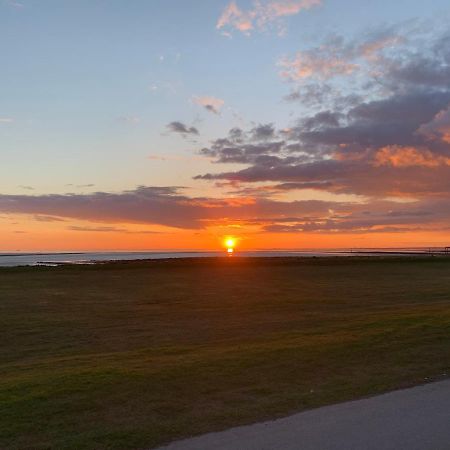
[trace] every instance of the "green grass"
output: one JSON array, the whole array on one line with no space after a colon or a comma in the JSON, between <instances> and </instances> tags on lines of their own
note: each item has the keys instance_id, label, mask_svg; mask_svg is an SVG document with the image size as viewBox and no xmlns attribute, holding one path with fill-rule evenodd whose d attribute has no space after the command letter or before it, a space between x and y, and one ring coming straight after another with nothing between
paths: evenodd
<instances>
[{"instance_id":1,"label":"green grass","mask_svg":"<svg viewBox=\"0 0 450 450\"><path fill-rule=\"evenodd\" d=\"M49 268L13 268L0 270L0 449L148 449L173 439L280 416L316 406L364 396L441 377L450 369L450 258L379 258L253 259L226 258L123 263Z\"/></svg>"}]
</instances>

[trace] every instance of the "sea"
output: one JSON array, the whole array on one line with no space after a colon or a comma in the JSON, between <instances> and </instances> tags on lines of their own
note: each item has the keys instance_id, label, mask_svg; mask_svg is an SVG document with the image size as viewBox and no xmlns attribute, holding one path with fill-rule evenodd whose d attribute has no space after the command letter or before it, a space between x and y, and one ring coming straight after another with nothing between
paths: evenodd
<instances>
[{"instance_id":1,"label":"sea","mask_svg":"<svg viewBox=\"0 0 450 450\"><path fill-rule=\"evenodd\" d=\"M116 252L41 252L35 253L13 252L0 253L0 267L29 266L55 266L63 264L92 264L111 261L141 260L185 258L220 257L230 257L226 252L184 251L172 251L162 252L150 251L130 252L118 251ZM445 254L450 254L448 250L441 248L420 248L401 248L353 249L287 250L235 251L231 257L321 257L340 256L344 257L365 256L377 257L382 256L416 255Z\"/></svg>"}]
</instances>

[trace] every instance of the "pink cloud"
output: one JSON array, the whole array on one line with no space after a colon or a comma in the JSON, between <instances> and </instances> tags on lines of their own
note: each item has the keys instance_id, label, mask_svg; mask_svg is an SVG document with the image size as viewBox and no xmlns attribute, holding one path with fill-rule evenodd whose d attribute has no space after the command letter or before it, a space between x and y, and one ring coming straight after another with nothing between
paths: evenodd
<instances>
[{"instance_id":1,"label":"pink cloud","mask_svg":"<svg viewBox=\"0 0 450 450\"><path fill-rule=\"evenodd\" d=\"M203 107L210 112L217 114L220 114L221 109L225 103L223 99L218 98L211 96L194 96L193 99L194 103Z\"/></svg>"},{"instance_id":2,"label":"pink cloud","mask_svg":"<svg viewBox=\"0 0 450 450\"><path fill-rule=\"evenodd\" d=\"M219 19L216 26L217 29L221 29L227 26L234 28L244 33L248 33L253 27L252 22L252 17L250 13L245 12L240 9L233 0L225 9Z\"/></svg>"},{"instance_id":3,"label":"pink cloud","mask_svg":"<svg viewBox=\"0 0 450 450\"><path fill-rule=\"evenodd\" d=\"M251 9L247 10L240 9L235 1L230 2L220 16L216 26L217 29L231 28L239 31L245 34L249 35L251 30L257 29L262 30L266 29L268 25L275 23L280 27L281 24L276 22L281 18L297 14L303 10L307 10L313 7L318 6L322 3L322 0L289 0L267 1L255 0Z\"/></svg>"},{"instance_id":4,"label":"pink cloud","mask_svg":"<svg viewBox=\"0 0 450 450\"><path fill-rule=\"evenodd\" d=\"M370 61L378 59L380 52L387 48L395 46L402 42L402 38L398 36L388 36L379 39L363 43L358 50L358 54Z\"/></svg>"},{"instance_id":5,"label":"pink cloud","mask_svg":"<svg viewBox=\"0 0 450 450\"><path fill-rule=\"evenodd\" d=\"M272 2L268 4L267 9L272 12L275 17L294 15L298 13L302 10L311 8L315 6L319 6L321 4L321 0L308 0L298 1L292 0L290 1L278 1Z\"/></svg>"},{"instance_id":6,"label":"pink cloud","mask_svg":"<svg viewBox=\"0 0 450 450\"><path fill-rule=\"evenodd\" d=\"M349 75L362 69L373 69L382 60L383 52L397 45L402 42L402 38L396 35L389 34L379 36L371 37L358 44L345 42L341 37L335 36L319 46L306 50L297 52L293 57L281 59L278 64L283 70L279 73L282 77L292 81L300 81L308 78L317 77L325 80L342 75Z\"/></svg>"},{"instance_id":7,"label":"pink cloud","mask_svg":"<svg viewBox=\"0 0 450 450\"><path fill-rule=\"evenodd\" d=\"M326 79L339 75L348 75L358 69L357 65L340 58L330 56L325 57L311 53L305 52L298 52L294 58L290 59L285 58L280 61L279 64L283 69L280 74L284 78L296 81L315 76Z\"/></svg>"}]
</instances>

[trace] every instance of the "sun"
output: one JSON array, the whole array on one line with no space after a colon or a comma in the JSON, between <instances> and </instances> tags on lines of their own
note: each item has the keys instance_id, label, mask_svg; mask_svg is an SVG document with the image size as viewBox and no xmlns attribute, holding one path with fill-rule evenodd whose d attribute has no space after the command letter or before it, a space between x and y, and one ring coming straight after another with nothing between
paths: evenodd
<instances>
[{"instance_id":1,"label":"sun","mask_svg":"<svg viewBox=\"0 0 450 450\"><path fill-rule=\"evenodd\" d=\"M235 244L235 239L233 238L228 238L225 240L225 244L227 248L234 248Z\"/></svg>"},{"instance_id":2,"label":"sun","mask_svg":"<svg viewBox=\"0 0 450 450\"><path fill-rule=\"evenodd\" d=\"M224 239L224 245L227 249L228 254L232 254L236 245L236 239L232 237L228 237Z\"/></svg>"}]
</instances>

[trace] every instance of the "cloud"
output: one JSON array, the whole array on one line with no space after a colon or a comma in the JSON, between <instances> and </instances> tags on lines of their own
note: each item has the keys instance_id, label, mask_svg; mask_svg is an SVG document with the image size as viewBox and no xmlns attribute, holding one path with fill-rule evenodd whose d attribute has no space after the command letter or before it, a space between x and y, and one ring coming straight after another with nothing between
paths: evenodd
<instances>
[{"instance_id":1,"label":"cloud","mask_svg":"<svg viewBox=\"0 0 450 450\"><path fill-rule=\"evenodd\" d=\"M12 123L15 121L10 117L0 117L0 124L5 124Z\"/></svg>"},{"instance_id":2,"label":"cloud","mask_svg":"<svg viewBox=\"0 0 450 450\"><path fill-rule=\"evenodd\" d=\"M25 6L24 4L13 0L5 0L5 4L11 7L19 10L24 8Z\"/></svg>"},{"instance_id":3,"label":"cloud","mask_svg":"<svg viewBox=\"0 0 450 450\"><path fill-rule=\"evenodd\" d=\"M170 132L177 133L183 135L198 135L199 133L198 129L196 127L190 126L190 127L181 122L177 121L173 121L167 125L167 127Z\"/></svg>"},{"instance_id":4,"label":"cloud","mask_svg":"<svg viewBox=\"0 0 450 450\"><path fill-rule=\"evenodd\" d=\"M253 21L251 13L246 13L239 9L235 1L232 1L225 9L218 20L216 27L217 29L221 29L227 26L234 28L244 33L248 33L249 31L253 29Z\"/></svg>"},{"instance_id":5,"label":"cloud","mask_svg":"<svg viewBox=\"0 0 450 450\"><path fill-rule=\"evenodd\" d=\"M208 111L215 114L220 114L222 108L225 102L222 99L211 96L194 96L193 99L194 103L203 107Z\"/></svg>"},{"instance_id":6,"label":"cloud","mask_svg":"<svg viewBox=\"0 0 450 450\"><path fill-rule=\"evenodd\" d=\"M246 164L250 163L271 164L272 159L277 157L276 155L285 144L283 140L279 138L275 134L275 130L272 124L257 125L247 132L245 132L239 128L235 128L231 129L227 137L215 140L209 148L203 148L200 152L202 155L214 158L216 163L237 163Z\"/></svg>"},{"instance_id":7,"label":"cloud","mask_svg":"<svg viewBox=\"0 0 450 450\"><path fill-rule=\"evenodd\" d=\"M326 202L315 201L293 202L281 202L265 199L256 199L189 197L181 194L179 187L146 187L142 186L133 190L116 193L99 192L88 194L18 195L0 195L0 212L15 214L30 214L41 217L73 219L112 224L134 223L164 225L170 227L193 229L200 229L220 221L251 219L262 214L289 215L301 213L324 214L331 205ZM78 227L70 229L78 231L86 231ZM93 230L90 226L87 231L100 231L97 229ZM102 227L103 232L112 230Z\"/></svg>"},{"instance_id":8,"label":"cloud","mask_svg":"<svg viewBox=\"0 0 450 450\"><path fill-rule=\"evenodd\" d=\"M450 144L450 108L440 111L430 122L423 125L419 128L418 132L430 139L433 140L441 141L447 144Z\"/></svg>"},{"instance_id":9,"label":"cloud","mask_svg":"<svg viewBox=\"0 0 450 450\"><path fill-rule=\"evenodd\" d=\"M297 14L303 10L307 10L312 8L321 4L321 0L282 0L258 1L254 0L252 9L245 10L240 9L235 1L231 1L224 10L218 20L216 28L223 31L227 36L230 33L226 30L236 30L248 35L254 30L263 31L271 26L276 25L280 33L284 32L283 23L279 20L285 17Z\"/></svg>"},{"instance_id":10,"label":"cloud","mask_svg":"<svg viewBox=\"0 0 450 450\"><path fill-rule=\"evenodd\" d=\"M19 185L17 186L21 189L28 190L33 190L35 189L31 186L25 185Z\"/></svg>"},{"instance_id":11,"label":"cloud","mask_svg":"<svg viewBox=\"0 0 450 450\"><path fill-rule=\"evenodd\" d=\"M59 217L42 215L35 215L34 218L34 220L41 222L61 222L65 220Z\"/></svg>"},{"instance_id":12,"label":"cloud","mask_svg":"<svg viewBox=\"0 0 450 450\"><path fill-rule=\"evenodd\" d=\"M404 167L421 166L430 168L434 168L445 165L450 166L450 157L443 156L434 154L430 151L426 149L419 149L412 147L388 146L380 149L375 153L374 160L375 166L389 165L395 167Z\"/></svg>"},{"instance_id":13,"label":"cloud","mask_svg":"<svg viewBox=\"0 0 450 450\"><path fill-rule=\"evenodd\" d=\"M159 161L170 161L187 162L191 162L202 161L206 159L205 157L199 156L174 155L160 154L153 154L148 156L149 161L150 160Z\"/></svg>"},{"instance_id":14,"label":"cloud","mask_svg":"<svg viewBox=\"0 0 450 450\"><path fill-rule=\"evenodd\" d=\"M88 232L112 233L131 234L158 234L160 233L155 231L145 230L131 231L125 228L116 227L108 226L95 226L97 227L89 226L70 226L66 228L71 231Z\"/></svg>"},{"instance_id":15,"label":"cloud","mask_svg":"<svg viewBox=\"0 0 450 450\"><path fill-rule=\"evenodd\" d=\"M177 187L142 187L133 190L115 193L100 192L88 194L44 195L0 195L0 212L11 214L19 214L36 215L45 221L56 221L66 219L72 219L95 222L95 225L70 226L66 229L79 232L128 233L154 233L146 230L130 230L125 227L116 225L131 224L160 225L186 229L204 229L210 226L225 225L255 225L266 231L277 232L297 232L326 233L347 232L368 233L393 232L394 229L415 230L419 227L423 229L447 229L450 218L450 199L446 198L426 199L414 202L402 203L384 200L351 202L311 200L284 201L258 197L224 198L190 197L182 194Z\"/></svg>"},{"instance_id":16,"label":"cloud","mask_svg":"<svg viewBox=\"0 0 450 450\"><path fill-rule=\"evenodd\" d=\"M310 49L297 52L293 57L284 57L277 64L282 68L280 75L284 78L291 81L303 81L310 78L326 80L339 76L346 76L365 69L367 70L373 65L381 61L384 56L384 52L390 50L403 42L403 38L390 29L371 33L363 37L361 41L346 41L342 36L336 35L329 37L324 43Z\"/></svg>"},{"instance_id":17,"label":"cloud","mask_svg":"<svg viewBox=\"0 0 450 450\"><path fill-rule=\"evenodd\" d=\"M280 72L281 76L294 81L312 77L318 77L323 79L327 79L339 75L349 75L357 69L357 65L346 60L333 55L331 48L326 55L319 55L313 52L310 53L302 52L297 53L295 57L290 59L286 58L281 60L278 64L284 69Z\"/></svg>"},{"instance_id":18,"label":"cloud","mask_svg":"<svg viewBox=\"0 0 450 450\"><path fill-rule=\"evenodd\" d=\"M62 195L58 194L34 196L20 195L0 195L0 211L4 212L34 214L94 221L116 223L151 223L182 228L201 228L198 217L202 215L197 212L203 207L189 203L188 198L179 194L176 187L140 187L135 190L118 193L111 193L99 192L88 194L70 194Z\"/></svg>"},{"instance_id":19,"label":"cloud","mask_svg":"<svg viewBox=\"0 0 450 450\"><path fill-rule=\"evenodd\" d=\"M140 123L141 119L140 117L136 116L120 116L118 119L118 121L125 123L132 124L136 124Z\"/></svg>"},{"instance_id":20,"label":"cloud","mask_svg":"<svg viewBox=\"0 0 450 450\"><path fill-rule=\"evenodd\" d=\"M70 183L69 183L64 186L71 187L82 188L82 189L86 188L90 188L95 186L96 185L92 183L84 184L77 184L77 185Z\"/></svg>"},{"instance_id":21,"label":"cloud","mask_svg":"<svg viewBox=\"0 0 450 450\"><path fill-rule=\"evenodd\" d=\"M272 126L264 139L253 129L231 129L228 135L216 139L207 147L200 150L201 154L210 157L214 164L239 163L245 166L239 169L212 172L198 175L196 179L222 181L244 185L248 192L248 185L277 184L285 190L314 189L335 194L348 194L362 196L376 201L389 197L421 199L450 198L450 73L446 70L450 66L449 33L431 33L426 27L423 36L418 32L413 35L402 27L392 27L367 34L354 41L335 38L315 47L306 53L311 60L299 60L299 67L293 67L292 78L298 78L299 88L291 93L289 100L297 102L307 97L318 111L309 109L285 129L276 129ZM412 69L420 63L424 63L425 70L418 76L413 76ZM365 86L366 95L359 95L358 85ZM324 94L320 89L321 85L327 87Z\"/></svg>"}]
</instances>

